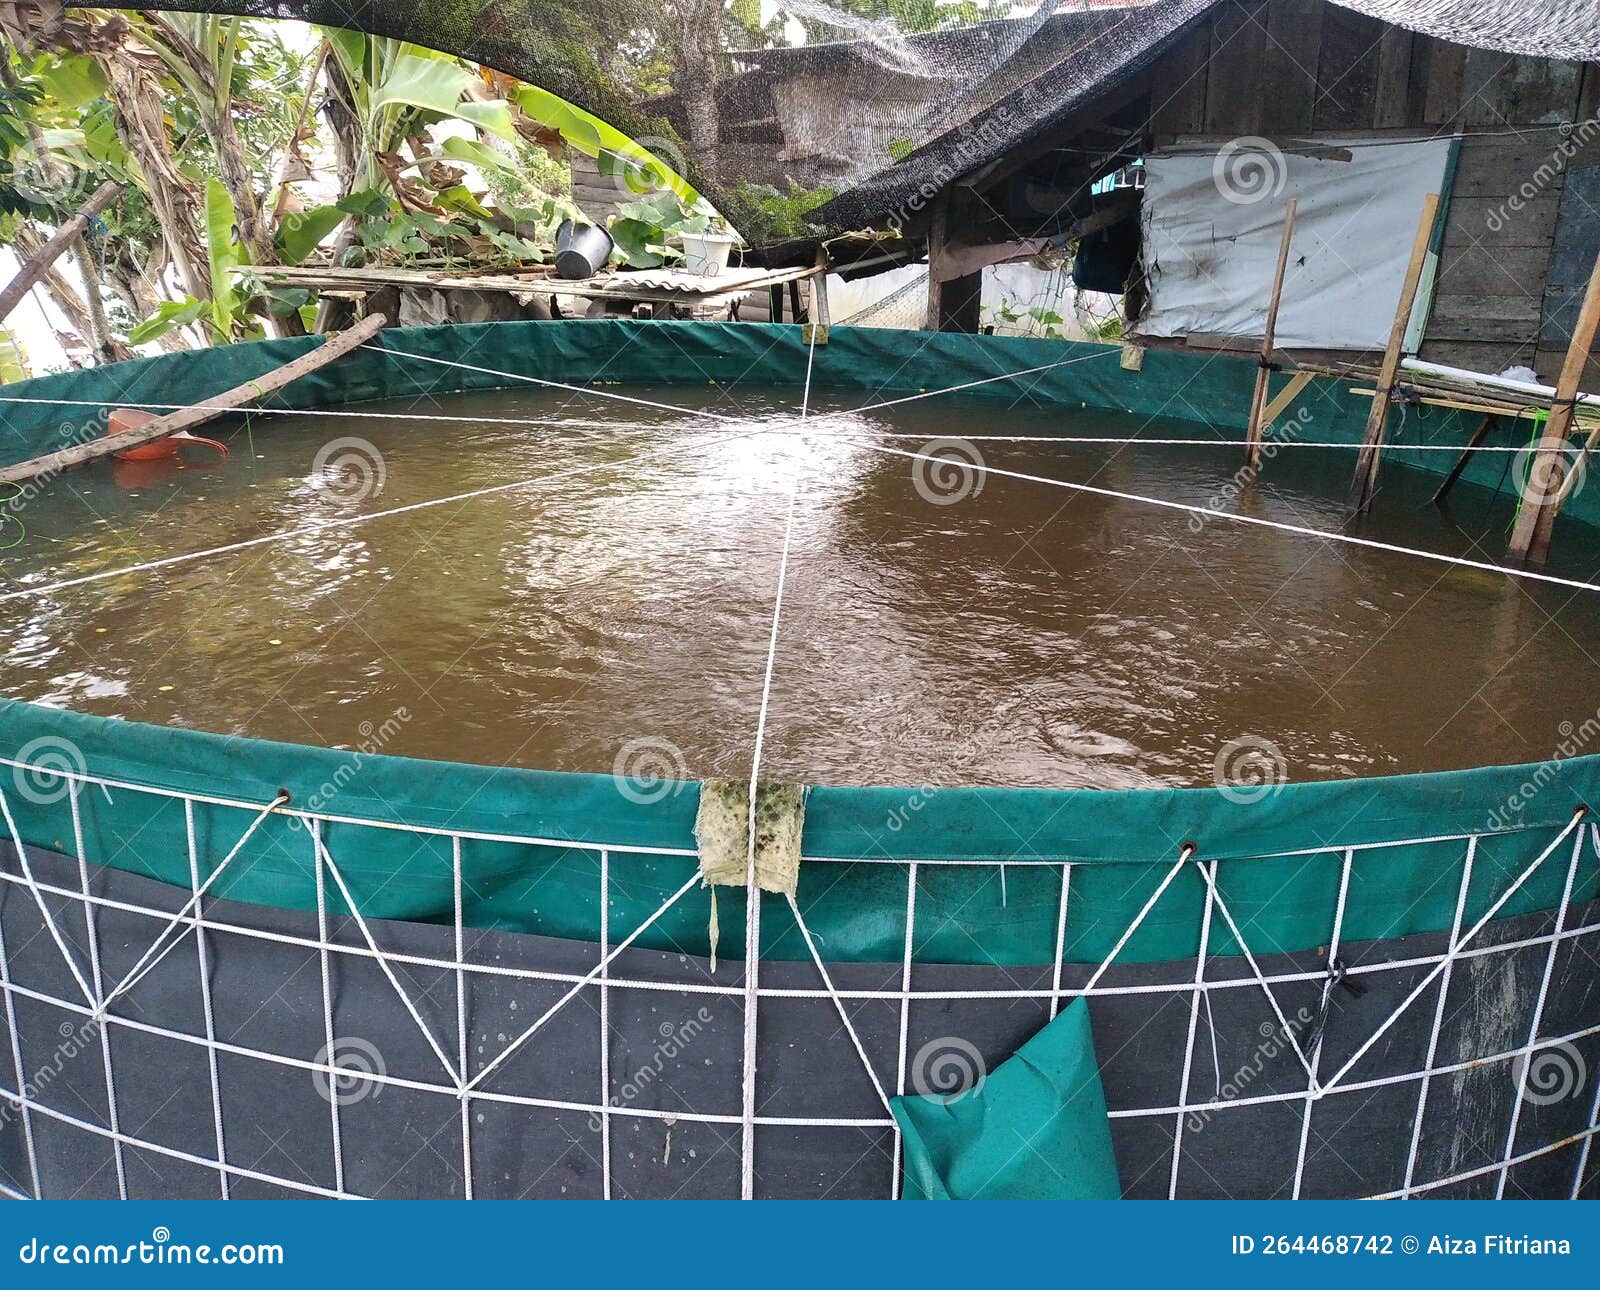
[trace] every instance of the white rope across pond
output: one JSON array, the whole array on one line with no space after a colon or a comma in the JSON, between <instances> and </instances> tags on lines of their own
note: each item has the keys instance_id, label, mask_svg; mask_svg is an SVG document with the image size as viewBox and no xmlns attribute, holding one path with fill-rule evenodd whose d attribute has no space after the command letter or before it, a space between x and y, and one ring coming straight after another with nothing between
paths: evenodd
<instances>
[{"instance_id":1,"label":"white rope across pond","mask_svg":"<svg viewBox=\"0 0 1600 1290\"><path fill-rule=\"evenodd\" d=\"M1295 524L1228 512L1214 508L1152 497L1096 486L973 463L960 458L918 453L857 440L857 445L869 451L955 467L977 473L1041 484L1115 500L1133 502L1229 522L1244 524L1461 567L1586 591L1600 592L1600 584L1403 546Z\"/></svg>"},{"instance_id":2,"label":"white rope across pond","mask_svg":"<svg viewBox=\"0 0 1600 1290\"><path fill-rule=\"evenodd\" d=\"M386 518L529 487L537 484L558 482L598 470L614 468L618 463L607 461L587 464L567 470L486 487L366 514L315 522L251 539L64 580L38 587L28 587L0 594L0 603L46 595L65 589L113 578L164 568L279 542L321 531L348 528ZM749 430L702 440L697 443L666 445L637 454L641 459L684 453L698 448L715 446L766 432L766 428L759 426Z\"/></svg>"},{"instance_id":3,"label":"white rope across pond","mask_svg":"<svg viewBox=\"0 0 1600 1290\"><path fill-rule=\"evenodd\" d=\"M819 422L858 416L1118 354L1113 348L1029 368L807 418L811 365L809 359L800 417L776 416L752 426L750 418L705 409L697 410L603 390L386 348L369 342L362 348L501 378L747 427L732 434L685 445L673 444L639 453L641 460L780 431L811 433ZM1246 515L921 453L831 432L825 437L843 439L865 450L1031 482L1243 524L1584 591L1600 591L1600 584ZM607 461L366 514L318 522L252 539L0 594L0 603L42 596L69 588L245 550L328 529L347 528L385 518L574 477L616 465ZM1239 446L1234 441L1201 439L1168 441L1140 438L1089 440L1064 437L1050 442L1090 442ZM1283 445L1348 448L1360 445L1278 441ZM1407 445L1416 450L1458 451L1453 446ZM1527 451L1501 447L1479 451Z\"/></svg>"},{"instance_id":4,"label":"white rope across pond","mask_svg":"<svg viewBox=\"0 0 1600 1290\"><path fill-rule=\"evenodd\" d=\"M583 385L575 385L503 370L392 349L369 342L363 348L400 357L412 358L448 367L569 392L578 395L589 395L656 409L734 422L745 421L746 417L704 410L698 411ZM921 390L916 393L851 409L840 409L811 418L811 423L844 416L861 415L900 405L1016 379L1119 354L1119 350L1112 348L1089 354L932 390ZM809 357L800 421L805 419L810 385L811 362ZM783 422L781 418L771 428L779 428Z\"/></svg>"},{"instance_id":5,"label":"white rope across pond","mask_svg":"<svg viewBox=\"0 0 1600 1290\"><path fill-rule=\"evenodd\" d=\"M741 1200L754 1199L754 1160L757 1103L756 1088L758 1037L761 893L756 860L757 806L761 762L780 632L782 606L789 564L798 492L798 471L790 473L788 502L749 781L742 1056L741 1081ZM799 419L807 418L817 331L812 328Z\"/></svg>"},{"instance_id":6,"label":"white rope across pond","mask_svg":"<svg viewBox=\"0 0 1600 1290\"><path fill-rule=\"evenodd\" d=\"M470 425L494 425L569 429L575 426L614 429L616 423L603 421L584 422L570 417L521 417L486 414L453 414L323 408L277 408L225 409L242 416L342 418ZM1237 450L1244 446L1243 440L1223 437L1094 436L1065 433L1050 435L963 435L964 441L975 443L1036 443L1068 446L1081 445L1172 447L1194 447ZM195 404L98 400L71 400L0 396L0 404L39 405L56 407L123 408L161 412L193 407L206 410L211 404ZM1385 452L1415 452L1524 454L1535 450L1527 445L1479 445L1470 449L1461 443L1385 443ZM1278 438L1266 440L1275 449L1294 448L1360 451L1362 442ZM927 442L928 434L860 428L848 428L826 433L841 438L864 433L879 439ZM870 413L902 401L896 400L854 409L842 409L812 417L803 432L796 426L793 433L818 434L816 422ZM737 417L668 404L646 404L690 417L738 421ZM572 391L604 398L624 398L613 392L570 385ZM919 392L907 399L921 399L954 391L945 389ZM987 381L1012 379L998 376Z\"/></svg>"}]
</instances>

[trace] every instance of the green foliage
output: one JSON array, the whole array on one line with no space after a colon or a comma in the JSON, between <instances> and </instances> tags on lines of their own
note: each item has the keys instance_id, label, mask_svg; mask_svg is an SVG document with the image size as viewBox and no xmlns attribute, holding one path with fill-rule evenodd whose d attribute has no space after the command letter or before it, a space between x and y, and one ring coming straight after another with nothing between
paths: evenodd
<instances>
[{"instance_id":1,"label":"green foliage","mask_svg":"<svg viewBox=\"0 0 1600 1290\"><path fill-rule=\"evenodd\" d=\"M27 379L31 374L27 356L19 338L5 328L0 328L0 385L8 384Z\"/></svg>"},{"instance_id":2,"label":"green foliage","mask_svg":"<svg viewBox=\"0 0 1600 1290\"><path fill-rule=\"evenodd\" d=\"M609 230L618 250L628 265L634 268L655 268L664 264L670 251L665 242L664 232L662 228L644 220L630 217L620 217L613 221Z\"/></svg>"},{"instance_id":3,"label":"green foliage","mask_svg":"<svg viewBox=\"0 0 1600 1290\"><path fill-rule=\"evenodd\" d=\"M275 242L283 262L292 265L299 265L315 250L322 241L336 230L347 216L338 205L320 205L287 215L276 231Z\"/></svg>"},{"instance_id":4,"label":"green foliage","mask_svg":"<svg viewBox=\"0 0 1600 1290\"><path fill-rule=\"evenodd\" d=\"M177 300L164 301L152 315L128 331L128 343L137 346L156 341L176 328L189 325L206 316L211 310L210 302L185 296Z\"/></svg>"},{"instance_id":5,"label":"green foliage","mask_svg":"<svg viewBox=\"0 0 1600 1290\"><path fill-rule=\"evenodd\" d=\"M211 320L218 337L233 339L235 323L243 311L244 300L233 284L236 271L250 262L248 253L235 238L236 209L228 190L217 179L209 179L205 188L204 229L212 285Z\"/></svg>"},{"instance_id":6,"label":"green foliage","mask_svg":"<svg viewBox=\"0 0 1600 1290\"><path fill-rule=\"evenodd\" d=\"M560 133L565 143L600 161L602 173L611 173L610 167L627 166L635 191L668 190L689 206L699 201L699 195L688 182L665 162L629 137L592 114L538 87L523 84L516 91L517 105L529 116Z\"/></svg>"},{"instance_id":7,"label":"green foliage","mask_svg":"<svg viewBox=\"0 0 1600 1290\"><path fill-rule=\"evenodd\" d=\"M836 197L837 190L825 187L807 190L790 180L788 193L781 193L771 186L742 183L737 191L741 204L746 207L757 227L748 231L757 240L804 236L816 230L807 220L805 215Z\"/></svg>"}]
</instances>

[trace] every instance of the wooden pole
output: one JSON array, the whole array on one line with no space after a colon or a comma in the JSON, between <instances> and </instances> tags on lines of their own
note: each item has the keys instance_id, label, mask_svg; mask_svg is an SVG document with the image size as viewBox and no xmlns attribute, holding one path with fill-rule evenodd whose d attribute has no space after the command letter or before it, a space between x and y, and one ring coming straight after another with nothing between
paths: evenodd
<instances>
[{"instance_id":1,"label":"wooden pole","mask_svg":"<svg viewBox=\"0 0 1600 1290\"><path fill-rule=\"evenodd\" d=\"M819 247L816 259L816 271L810 280L813 304L813 315L802 333L805 344L827 345L829 340L830 312L826 281L828 265L826 248Z\"/></svg>"},{"instance_id":2,"label":"wooden pole","mask_svg":"<svg viewBox=\"0 0 1600 1290\"><path fill-rule=\"evenodd\" d=\"M1554 501L1554 506L1559 509L1574 490L1581 477L1581 473L1575 469L1567 474ZM1586 461L1600 446L1600 426L1590 432L1580 455L1580 461Z\"/></svg>"},{"instance_id":3,"label":"wooden pole","mask_svg":"<svg viewBox=\"0 0 1600 1290\"><path fill-rule=\"evenodd\" d=\"M1445 479L1430 500L1432 504L1438 505L1453 487L1464 471L1469 461L1494 424L1497 418L1495 413L1488 413L1483 418L1480 424L1471 437L1466 447Z\"/></svg>"},{"instance_id":4,"label":"wooden pole","mask_svg":"<svg viewBox=\"0 0 1600 1290\"><path fill-rule=\"evenodd\" d=\"M1289 198L1267 311L1262 346L1247 432L1247 461L1252 470L1259 469L1261 456L1261 440L1263 429L1263 413L1266 405L1270 380L1270 365L1275 339L1275 330L1297 210L1297 198Z\"/></svg>"},{"instance_id":5,"label":"wooden pole","mask_svg":"<svg viewBox=\"0 0 1600 1290\"><path fill-rule=\"evenodd\" d=\"M928 278L925 316L923 326L926 330L939 331L944 314L943 285L938 275L948 235L948 192L942 192L933 199L926 236L927 246Z\"/></svg>"},{"instance_id":6,"label":"wooden pole","mask_svg":"<svg viewBox=\"0 0 1600 1290\"><path fill-rule=\"evenodd\" d=\"M1542 438L1528 472L1522 503L1509 547L1512 560L1523 563L1542 564L1546 558L1556 516L1564 496L1565 452L1575 412L1575 402L1581 380L1600 325L1600 257L1597 258L1556 386L1556 393Z\"/></svg>"},{"instance_id":7,"label":"wooden pole","mask_svg":"<svg viewBox=\"0 0 1600 1290\"><path fill-rule=\"evenodd\" d=\"M123 189L119 183L108 181L93 193L78 212L63 224L36 254L0 292L0 321L4 320L37 282L41 280L51 265L82 235L92 218L109 205Z\"/></svg>"},{"instance_id":8,"label":"wooden pole","mask_svg":"<svg viewBox=\"0 0 1600 1290\"><path fill-rule=\"evenodd\" d=\"M0 482L19 483L44 475L49 475L190 429L268 395L324 367L372 338L387 322L383 314L373 314L348 330L329 336L324 343L279 368L211 398L202 405L189 407L120 432L60 450L0 470Z\"/></svg>"},{"instance_id":9,"label":"wooden pole","mask_svg":"<svg viewBox=\"0 0 1600 1290\"><path fill-rule=\"evenodd\" d=\"M1414 305L1435 223L1440 200L1439 194L1428 194L1424 200L1422 213L1380 373L1377 390L1369 416L1352 486L1354 509L1362 512L1367 508L1375 491L1384 436L1404 339Z\"/></svg>"}]
</instances>

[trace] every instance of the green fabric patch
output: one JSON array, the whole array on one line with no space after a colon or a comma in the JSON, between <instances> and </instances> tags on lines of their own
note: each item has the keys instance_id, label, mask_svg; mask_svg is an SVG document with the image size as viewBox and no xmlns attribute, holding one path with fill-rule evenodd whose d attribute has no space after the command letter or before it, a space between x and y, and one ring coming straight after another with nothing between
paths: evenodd
<instances>
[{"instance_id":1,"label":"green fabric patch","mask_svg":"<svg viewBox=\"0 0 1600 1290\"><path fill-rule=\"evenodd\" d=\"M903 1199L1121 1199L1121 1191L1086 999L1076 999L979 1085L961 1096L902 1096L890 1102L904 1141Z\"/></svg>"},{"instance_id":2,"label":"green fabric patch","mask_svg":"<svg viewBox=\"0 0 1600 1290\"><path fill-rule=\"evenodd\" d=\"M694 830L704 884L746 888L750 855L749 820L749 782L715 779L702 782ZM756 786L756 838L754 855L757 883L762 891L793 896L798 885L806 793L804 786L762 781Z\"/></svg>"}]
</instances>

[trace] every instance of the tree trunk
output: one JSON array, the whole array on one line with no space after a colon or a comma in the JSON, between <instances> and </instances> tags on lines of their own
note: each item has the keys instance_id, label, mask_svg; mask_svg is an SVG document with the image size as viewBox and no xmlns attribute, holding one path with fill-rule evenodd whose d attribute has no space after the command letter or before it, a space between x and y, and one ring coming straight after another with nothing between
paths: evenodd
<instances>
[{"instance_id":1,"label":"tree trunk","mask_svg":"<svg viewBox=\"0 0 1600 1290\"><path fill-rule=\"evenodd\" d=\"M678 0L677 82L688 126L688 139L694 160L708 181L717 182L720 171L720 127L716 90L720 75L719 51L723 14L723 0Z\"/></svg>"},{"instance_id":2,"label":"tree trunk","mask_svg":"<svg viewBox=\"0 0 1600 1290\"><path fill-rule=\"evenodd\" d=\"M164 117L164 105L159 83L132 58L116 55L101 56L98 60L110 83L110 97L119 138L139 164L141 182L160 224L170 260L176 268L185 292L198 299L211 298L208 258L192 215L199 205L198 192L173 162Z\"/></svg>"},{"instance_id":3,"label":"tree trunk","mask_svg":"<svg viewBox=\"0 0 1600 1290\"><path fill-rule=\"evenodd\" d=\"M276 264L276 251L255 186L250 164L233 119L231 86L221 85L222 69L168 21L158 15L146 13L141 20L150 27L150 38L158 41L185 63L207 95L196 104L202 126L211 141L220 181L229 194L235 209L235 221L240 238L256 264ZM238 23L244 20L235 17L229 21Z\"/></svg>"},{"instance_id":4,"label":"tree trunk","mask_svg":"<svg viewBox=\"0 0 1600 1290\"><path fill-rule=\"evenodd\" d=\"M100 273L93 251L85 239L80 238L74 248L74 257L78 265L83 284L89 323L88 336L98 364L117 361L117 355L104 302Z\"/></svg>"},{"instance_id":5,"label":"tree trunk","mask_svg":"<svg viewBox=\"0 0 1600 1290\"><path fill-rule=\"evenodd\" d=\"M89 305L67 277L55 268L49 268L39 284L75 334L75 340L93 339L93 322ZM12 245L16 253L24 261L38 254L46 240L34 226L24 223L18 229ZM109 337L109 351L113 360L135 357L133 350L117 339Z\"/></svg>"},{"instance_id":6,"label":"tree trunk","mask_svg":"<svg viewBox=\"0 0 1600 1290\"><path fill-rule=\"evenodd\" d=\"M151 287L145 276L121 262L107 265L107 285L134 318L142 320L154 314L162 299ZM193 348L182 329L174 328L161 336L155 343L168 352L183 352Z\"/></svg>"},{"instance_id":7,"label":"tree trunk","mask_svg":"<svg viewBox=\"0 0 1600 1290\"><path fill-rule=\"evenodd\" d=\"M235 207L235 220L241 241L256 264L268 265L278 263L277 250L263 213L250 166L230 113L226 110L219 114L207 112L202 115L202 121L212 142L222 184L228 191Z\"/></svg>"},{"instance_id":8,"label":"tree trunk","mask_svg":"<svg viewBox=\"0 0 1600 1290\"><path fill-rule=\"evenodd\" d=\"M339 199L350 196L360 179L364 161L363 134L359 116L354 107L350 87L338 58L329 57L325 63L327 93L321 108L332 135L334 152L339 178ZM323 297L319 304L315 327L320 332L336 330L349 325L354 320L355 310L349 301L337 298ZM358 220L353 216L346 219L340 228L331 251L332 262L338 265L341 255L355 243Z\"/></svg>"}]
</instances>

